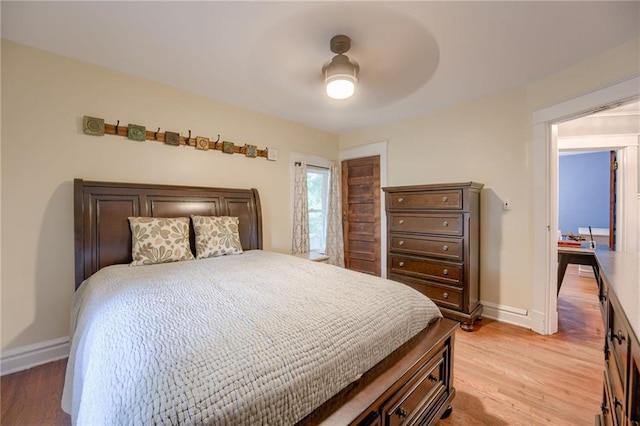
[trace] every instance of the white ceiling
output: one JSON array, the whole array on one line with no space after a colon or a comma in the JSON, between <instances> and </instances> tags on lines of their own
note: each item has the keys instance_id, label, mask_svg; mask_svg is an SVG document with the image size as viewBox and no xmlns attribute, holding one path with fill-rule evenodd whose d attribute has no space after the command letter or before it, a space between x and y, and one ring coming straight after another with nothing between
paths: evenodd
<instances>
[{"instance_id":1,"label":"white ceiling","mask_svg":"<svg viewBox=\"0 0 640 426\"><path fill-rule=\"evenodd\" d=\"M482 1L460 2L178 2L145 1L141 2L0 2L3 38L131 74L327 131L339 133L396 120L530 83L640 35L640 2L577 2ZM360 81L355 97L346 101L330 100L323 94L321 68L332 56L328 40L338 33L352 37L352 49L346 54L361 65Z\"/></svg>"}]
</instances>

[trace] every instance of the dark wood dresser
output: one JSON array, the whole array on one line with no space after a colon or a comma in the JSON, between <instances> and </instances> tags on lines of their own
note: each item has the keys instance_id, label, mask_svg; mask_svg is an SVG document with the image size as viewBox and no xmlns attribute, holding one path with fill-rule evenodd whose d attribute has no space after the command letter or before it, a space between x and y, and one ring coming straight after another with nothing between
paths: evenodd
<instances>
[{"instance_id":1,"label":"dark wood dresser","mask_svg":"<svg viewBox=\"0 0 640 426\"><path fill-rule=\"evenodd\" d=\"M475 322L482 312L482 306L479 301L480 192L484 184L469 182L465 183L435 184L384 188L387 219L387 278L409 285L431 298L440 308L444 316L461 322L461 328L472 332Z\"/></svg>"},{"instance_id":2,"label":"dark wood dresser","mask_svg":"<svg viewBox=\"0 0 640 426\"><path fill-rule=\"evenodd\" d=\"M598 250L596 256L599 271L598 275L599 295L604 323L605 336L604 355L605 361L602 412L596 416L596 425L640 426L640 346L638 338L640 332L640 253L634 253L602 251Z\"/></svg>"}]
</instances>

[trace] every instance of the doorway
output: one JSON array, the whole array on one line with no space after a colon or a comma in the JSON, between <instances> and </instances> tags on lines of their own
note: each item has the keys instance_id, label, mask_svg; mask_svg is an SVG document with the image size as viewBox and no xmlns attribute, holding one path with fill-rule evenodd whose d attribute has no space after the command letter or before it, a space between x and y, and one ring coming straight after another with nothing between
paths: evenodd
<instances>
[{"instance_id":1,"label":"doorway","mask_svg":"<svg viewBox=\"0 0 640 426\"><path fill-rule=\"evenodd\" d=\"M533 112L533 137L532 152L533 174L533 202L534 208L532 221L533 239L533 301L530 316L532 330L542 334L554 334L557 330L558 319L557 312L557 231L558 227L557 208L557 155L558 151L557 124L640 100L640 75L579 97ZM626 165L625 169L630 172L624 176L621 172L619 176L625 194L634 194L620 202L617 211L621 213L618 220L623 229L619 229L619 234L628 240L619 242L620 249L628 251L638 251L638 201L637 197L638 179L638 134L619 137L617 146L620 154L619 163Z\"/></svg>"},{"instance_id":2,"label":"doorway","mask_svg":"<svg viewBox=\"0 0 640 426\"><path fill-rule=\"evenodd\" d=\"M558 171L558 237L563 239L580 241L584 243L593 241L598 248L607 247L615 249L614 243L616 230L615 220L616 188L616 151L604 150L593 150L563 151L559 142Z\"/></svg>"}]
</instances>

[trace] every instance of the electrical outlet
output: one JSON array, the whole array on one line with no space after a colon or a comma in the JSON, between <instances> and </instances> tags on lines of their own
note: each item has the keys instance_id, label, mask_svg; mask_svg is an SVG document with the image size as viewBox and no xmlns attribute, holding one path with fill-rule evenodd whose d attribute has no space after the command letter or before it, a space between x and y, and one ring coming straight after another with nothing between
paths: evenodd
<instances>
[{"instance_id":1,"label":"electrical outlet","mask_svg":"<svg viewBox=\"0 0 640 426\"><path fill-rule=\"evenodd\" d=\"M511 204L510 199L504 199L503 202L503 210L510 210L511 206Z\"/></svg>"}]
</instances>

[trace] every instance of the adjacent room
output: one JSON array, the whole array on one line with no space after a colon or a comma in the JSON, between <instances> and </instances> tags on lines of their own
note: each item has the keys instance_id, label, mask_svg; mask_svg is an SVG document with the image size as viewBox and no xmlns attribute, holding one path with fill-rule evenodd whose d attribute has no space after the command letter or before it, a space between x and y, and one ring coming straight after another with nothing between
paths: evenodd
<instances>
[{"instance_id":1,"label":"adjacent room","mask_svg":"<svg viewBox=\"0 0 640 426\"><path fill-rule=\"evenodd\" d=\"M467 1L290 1L175 1L69 2L1 1L0 220L1 424L139 424L512 425L640 424L640 1L513 2Z\"/></svg>"}]
</instances>

